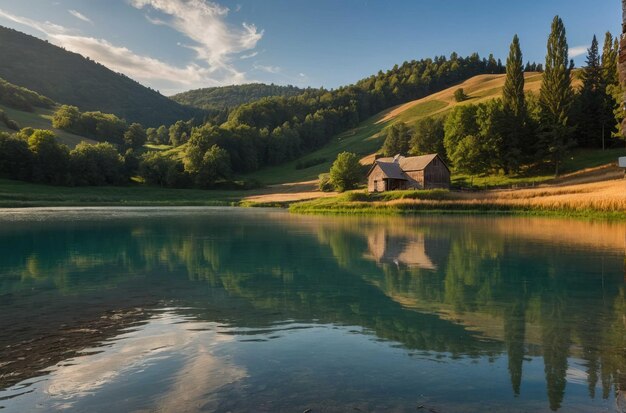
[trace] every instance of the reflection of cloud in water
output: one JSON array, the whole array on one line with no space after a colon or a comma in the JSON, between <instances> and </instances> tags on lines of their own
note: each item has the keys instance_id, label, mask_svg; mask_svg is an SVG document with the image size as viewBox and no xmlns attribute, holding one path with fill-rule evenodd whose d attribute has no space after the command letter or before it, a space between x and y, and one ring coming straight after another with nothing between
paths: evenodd
<instances>
[{"instance_id":1,"label":"reflection of cloud in water","mask_svg":"<svg viewBox=\"0 0 626 413\"><path fill-rule=\"evenodd\" d=\"M426 240L424 234L420 233L411 238L403 237L395 237L388 235L386 230L384 229L370 233L367 238L370 255L366 255L367 258L372 258L378 263L392 263L399 266L404 265L408 267L416 267L429 270L436 270L437 266L432 261L426 252Z\"/></svg>"},{"instance_id":2,"label":"reflection of cloud in water","mask_svg":"<svg viewBox=\"0 0 626 413\"><path fill-rule=\"evenodd\" d=\"M171 358L183 357L183 366L172 376L164 377L163 381L169 387L156 402L159 411L175 411L179 412L194 411L207 402L204 398L222 386L244 378L246 374L245 370L216 357L213 351L222 343L232 341L233 337L216 333L213 324L190 322L177 315L166 312L154 317L145 325L117 337L100 353L77 357L55 367L44 387L44 392L53 399L57 407L68 408L86 396L93 394L118 380L126 380L134 374L139 375L131 380L143 381L142 375L148 368Z\"/></svg>"}]
</instances>

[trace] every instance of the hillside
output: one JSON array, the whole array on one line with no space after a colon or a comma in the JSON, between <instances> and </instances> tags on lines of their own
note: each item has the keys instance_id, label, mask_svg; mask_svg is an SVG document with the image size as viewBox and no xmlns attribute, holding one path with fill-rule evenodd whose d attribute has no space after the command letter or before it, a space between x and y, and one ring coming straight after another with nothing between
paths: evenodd
<instances>
[{"instance_id":1,"label":"hillside","mask_svg":"<svg viewBox=\"0 0 626 413\"><path fill-rule=\"evenodd\" d=\"M207 110L211 110L227 108L231 108L267 97L278 96L282 96L286 97L295 96L302 93L305 90L294 86L281 86L272 84L252 83L253 84L235 85L197 89L188 91L171 96L171 99L181 104Z\"/></svg>"},{"instance_id":2,"label":"hillside","mask_svg":"<svg viewBox=\"0 0 626 413\"><path fill-rule=\"evenodd\" d=\"M0 26L0 76L10 82L29 89L57 101L77 106L84 111L97 110L108 113L113 113L131 122L139 122L147 126L158 126L162 124L170 124L180 120L202 115L201 111L181 105L125 76L114 72L104 66L78 54L70 52L39 39L11 29Z\"/></svg>"},{"instance_id":3,"label":"hillside","mask_svg":"<svg viewBox=\"0 0 626 413\"><path fill-rule=\"evenodd\" d=\"M266 184L277 184L287 182L309 181L316 179L320 173L327 172L339 152L346 151L353 152L362 157L362 164L372 164L374 157L374 153L383 145L383 129L399 121L412 125L420 119L430 116L444 115L458 105L474 104L497 98L501 96L505 78L505 74L487 74L475 76L465 81L441 91L422 98L385 110L361 123L353 129L333 137L329 143L322 148L306 155L297 160L273 167L265 168L250 174L249 178L256 179ZM525 74L525 91L538 93L541 83L542 73L530 72ZM459 103L454 98L454 92L459 88L463 88L469 99ZM308 168L299 168L298 165L316 163ZM578 86L581 82L575 78L573 86Z\"/></svg>"},{"instance_id":4,"label":"hillside","mask_svg":"<svg viewBox=\"0 0 626 413\"><path fill-rule=\"evenodd\" d=\"M46 109L48 108L35 108L32 112L19 110L0 104L0 110L4 111L9 119L16 121L21 128L30 127L37 129L45 129L53 131L58 138L60 142L72 148L82 141L90 143L96 143L96 141L63 130L57 129L52 127L52 117L56 108ZM8 128L2 123L0 123L0 132L14 133L14 131Z\"/></svg>"}]
</instances>

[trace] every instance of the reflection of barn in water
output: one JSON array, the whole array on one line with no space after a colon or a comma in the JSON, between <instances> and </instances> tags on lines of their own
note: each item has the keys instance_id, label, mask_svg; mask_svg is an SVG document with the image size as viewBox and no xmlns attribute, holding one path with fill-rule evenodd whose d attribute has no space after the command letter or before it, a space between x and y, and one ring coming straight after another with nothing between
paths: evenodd
<instances>
[{"instance_id":1,"label":"reflection of barn in water","mask_svg":"<svg viewBox=\"0 0 626 413\"><path fill-rule=\"evenodd\" d=\"M389 234L388 229L383 229L369 234L367 238L369 253L365 257L374 260L380 264L394 264L399 267L411 267L429 270L437 270L437 243L433 238L429 237L422 233L417 233L413 236L401 236Z\"/></svg>"}]
</instances>

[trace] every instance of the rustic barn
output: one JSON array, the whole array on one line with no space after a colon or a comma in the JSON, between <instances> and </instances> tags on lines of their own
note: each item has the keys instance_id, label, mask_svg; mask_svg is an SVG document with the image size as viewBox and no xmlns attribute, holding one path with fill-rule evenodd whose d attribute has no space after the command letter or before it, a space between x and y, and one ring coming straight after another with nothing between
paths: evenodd
<instances>
[{"instance_id":1,"label":"rustic barn","mask_svg":"<svg viewBox=\"0 0 626 413\"><path fill-rule=\"evenodd\" d=\"M413 189L450 188L450 170L438 154L431 154L419 156L407 157L397 155L394 157L384 158L380 158L375 161L368 173L368 192L380 192L394 190Z\"/></svg>"}]
</instances>

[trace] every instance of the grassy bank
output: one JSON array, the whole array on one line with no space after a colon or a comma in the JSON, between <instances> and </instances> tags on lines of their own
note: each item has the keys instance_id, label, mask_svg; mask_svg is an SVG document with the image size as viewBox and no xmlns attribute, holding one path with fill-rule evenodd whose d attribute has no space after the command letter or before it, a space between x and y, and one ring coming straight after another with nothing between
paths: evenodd
<instances>
[{"instance_id":1,"label":"grassy bank","mask_svg":"<svg viewBox=\"0 0 626 413\"><path fill-rule=\"evenodd\" d=\"M519 190L503 190L468 192L437 190L409 191L397 191L381 194L369 194L363 191L353 191L334 197L318 199L310 201L295 203L290 206L290 211L296 213L337 214L396 214L419 213L487 213L539 215L626 219L626 181L620 180L565 186L544 187Z\"/></svg>"}]
</instances>

